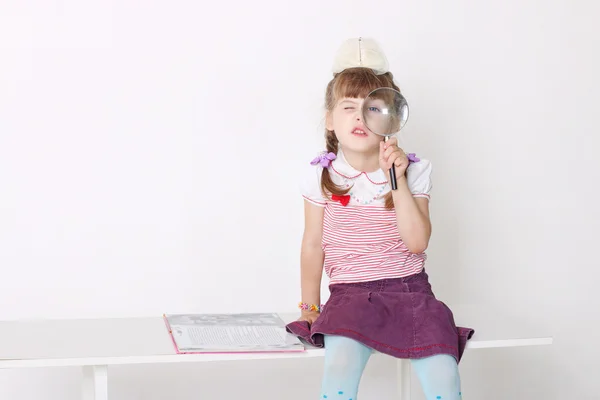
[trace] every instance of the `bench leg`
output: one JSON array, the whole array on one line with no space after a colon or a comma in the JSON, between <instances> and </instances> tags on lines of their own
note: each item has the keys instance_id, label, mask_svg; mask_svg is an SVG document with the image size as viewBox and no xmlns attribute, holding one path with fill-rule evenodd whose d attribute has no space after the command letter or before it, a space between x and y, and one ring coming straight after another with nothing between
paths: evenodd
<instances>
[{"instance_id":1,"label":"bench leg","mask_svg":"<svg viewBox=\"0 0 600 400\"><path fill-rule=\"evenodd\" d=\"M398 397L401 400L411 400L411 365L409 360L398 359L397 362Z\"/></svg>"},{"instance_id":2,"label":"bench leg","mask_svg":"<svg viewBox=\"0 0 600 400\"><path fill-rule=\"evenodd\" d=\"M83 376L82 385L82 400L108 400L108 386L107 365L100 365L98 366L83 366L82 369Z\"/></svg>"}]
</instances>

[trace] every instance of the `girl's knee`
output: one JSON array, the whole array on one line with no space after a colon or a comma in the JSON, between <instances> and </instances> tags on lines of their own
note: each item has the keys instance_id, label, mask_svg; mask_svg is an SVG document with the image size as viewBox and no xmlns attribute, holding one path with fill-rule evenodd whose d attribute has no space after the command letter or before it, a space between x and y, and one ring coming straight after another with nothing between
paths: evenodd
<instances>
[{"instance_id":1,"label":"girl's knee","mask_svg":"<svg viewBox=\"0 0 600 400\"><path fill-rule=\"evenodd\" d=\"M447 355L436 355L420 359L412 360L412 364L416 374L420 381L427 400L460 400L462 395L458 365L454 357Z\"/></svg>"},{"instance_id":2,"label":"girl's knee","mask_svg":"<svg viewBox=\"0 0 600 400\"><path fill-rule=\"evenodd\" d=\"M365 346L361 343L349 338L338 336L329 336L325 338L325 347L326 351L325 358L325 373L333 375L351 375L361 373L371 354L371 349Z\"/></svg>"},{"instance_id":3,"label":"girl's knee","mask_svg":"<svg viewBox=\"0 0 600 400\"><path fill-rule=\"evenodd\" d=\"M337 336L327 336L325 339L325 356L324 375L321 394L323 399L347 400L355 400L358 391L358 387L363 372L371 353L371 349L358 342L348 338Z\"/></svg>"}]
</instances>

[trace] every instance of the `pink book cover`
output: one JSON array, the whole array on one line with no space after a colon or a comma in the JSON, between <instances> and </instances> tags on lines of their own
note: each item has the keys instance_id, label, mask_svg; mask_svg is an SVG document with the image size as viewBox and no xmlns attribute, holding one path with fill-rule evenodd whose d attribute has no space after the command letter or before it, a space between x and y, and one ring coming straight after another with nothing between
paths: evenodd
<instances>
[{"instance_id":1,"label":"pink book cover","mask_svg":"<svg viewBox=\"0 0 600 400\"><path fill-rule=\"evenodd\" d=\"M289 333L285 333L283 343L280 338L276 343L252 343L224 345L219 347L213 344L210 348L193 350L181 348L177 341L175 329L185 330L197 328L201 329L214 329L218 330L242 328L249 329L263 329L267 335L285 328L283 320L276 313L249 313L245 314L163 314L164 321L175 350L176 354L207 354L264 353L301 352L307 351L299 338Z\"/></svg>"}]
</instances>

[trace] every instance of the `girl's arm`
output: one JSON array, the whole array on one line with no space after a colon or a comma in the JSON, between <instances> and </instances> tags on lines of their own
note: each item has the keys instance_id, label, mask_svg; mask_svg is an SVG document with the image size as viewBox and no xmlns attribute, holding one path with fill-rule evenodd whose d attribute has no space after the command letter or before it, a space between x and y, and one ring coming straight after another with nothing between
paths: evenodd
<instances>
[{"instance_id":1,"label":"girl's arm","mask_svg":"<svg viewBox=\"0 0 600 400\"><path fill-rule=\"evenodd\" d=\"M320 305L321 280L323 271L324 255L321 242L322 238L324 208L305 201L304 211L305 219L305 225L301 248L301 290L302 302L312 305ZM303 315L311 313L303 311Z\"/></svg>"},{"instance_id":2,"label":"girl's arm","mask_svg":"<svg viewBox=\"0 0 600 400\"><path fill-rule=\"evenodd\" d=\"M410 252L416 254L424 252L428 246L431 234L431 225L429 211L429 199L421 197L414 197L409 188L406 177L403 175L398 177L398 181L397 190L392 191L392 195L395 209L398 229L401 237Z\"/></svg>"}]
</instances>

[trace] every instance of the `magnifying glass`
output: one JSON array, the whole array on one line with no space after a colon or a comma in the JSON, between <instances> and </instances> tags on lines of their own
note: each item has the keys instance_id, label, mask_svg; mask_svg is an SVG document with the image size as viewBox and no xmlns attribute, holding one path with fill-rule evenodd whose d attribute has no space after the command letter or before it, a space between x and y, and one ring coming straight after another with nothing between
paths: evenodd
<instances>
[{"instance_id":1,"label":"magnifying glass","mask_svg":"<svg viewBox=\"0 0 600 400\"><path fill-rule=\"evenodd\" d=\"M369 93L363 103L362 110L363 120L366 126L371 132L384 137L384 141L388 141L390 137L398 133L404 126L408 118L408 103L402 94L393 88L385 87L374 89ZM394 165L389 171L392 190L397 190L397 185Z\"/></svg>"}]
</instances>

